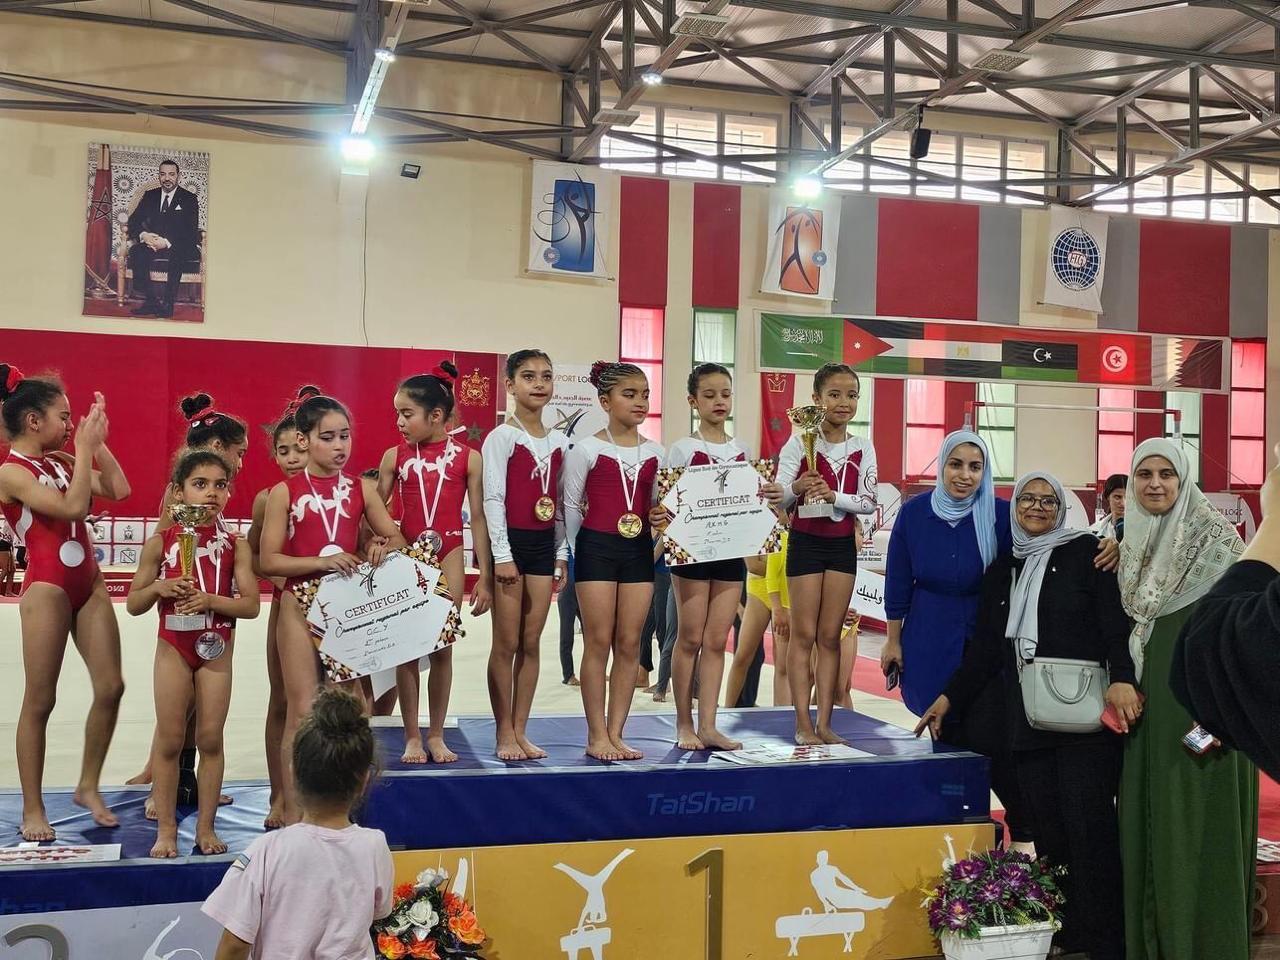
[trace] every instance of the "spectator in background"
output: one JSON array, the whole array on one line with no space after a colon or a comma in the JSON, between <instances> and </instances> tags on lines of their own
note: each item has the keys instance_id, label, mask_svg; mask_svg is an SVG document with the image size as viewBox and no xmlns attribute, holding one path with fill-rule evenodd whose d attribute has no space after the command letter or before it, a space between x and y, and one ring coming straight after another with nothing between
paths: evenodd
<instances>
[{"instance_id":1,"label":"spectator in background","mask_svg":"<svg viewBox=\"0 0 1280 960\"><path fill-rule=\"evenodd\" d=\"M8 596L14 593L14 582L16 566L14 537L4 518L0 516L0 598Z\"/></svg>"},{"instance_id":2,"label":"spectator in background","mask_svg":"<svg viewBox=\"0 0 1280 960\"><path fill-rule=\"evenodd\" d=\"M560 641L559 646L562 669L562 684L574 687L580 686L574 667L573 651L576 622L580 619L574 573L574 559L571 552L568 565L566 578L559 588L557 603L559 622Z\"/></svg>"},{"instance_id":3,"label":"spectator in background","mask_svg":"<svg viewBox=\"0 0 1280 960\"><path fill-rule=\"evenodd\" d=\"M1123 541L1124 529L1125 501L1128 482L1128 476L1124 474L1114 474L1106 479L1103 491L1103 506L1108 510L1107 514L1090 528L1092 533L1100 539L1110 538L1119 541Z\"/></svg>"}]
</instances>

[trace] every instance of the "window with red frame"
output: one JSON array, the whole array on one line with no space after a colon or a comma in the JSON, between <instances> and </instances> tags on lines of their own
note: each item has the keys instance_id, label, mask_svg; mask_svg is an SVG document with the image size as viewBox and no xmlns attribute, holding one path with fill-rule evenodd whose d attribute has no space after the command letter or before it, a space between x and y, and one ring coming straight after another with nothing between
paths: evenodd
<instances>
[{"instance_id":1,"label":"window with red frame","mask_svg":"<svg viewBox=\"0 0 1280 960\"><path fill-rule=\"evenodd\" d=\"M662 365L665 319L665 311L660 308L625 307L621 308L619 360L623 362L633 363L644 371L649 381L650 393L649 413L646 422L641 428L641 432L651 439L660 441L662 436Z\"/></svg>"},{"instance_id":2,"label":"window with red frame","mask_svg":"<svg viewBox=\"0 0 1280 960\"><path fill-rule=\"evenodd\" d=\"M1262 341L1235 341L1232 345L1232 359L1230 405L1230 441L1229 458L1230 480L1231 486L1258 487L1262 485L1266 471L1265 432L1265 393L1266 343Z\"/></svg>"},{"instance_id":3,"label":"window with red frame","mask_svg":"<svg viewBox=\"0 0 1280 960\"><path fill-rule=\"evenodd\" d=\"M940 380L926 380L908 379L906 385L905 470L909 478L932 479L936 477L938 468L936 458L946 432L945 425L945 382Z\"/></svg>"},{"instance_id":4,"label":"window with red frame","mask_svg":"<svg viewBox=\"0 0 1280 960\"><path fill-rule=\"evenodd\" d=\"M1132 410L1120 411L1099 410L1098 420L1097 474L1100 482L1115 473L1129 474L1133 452L1136 446L1136 415ZM1134 391L1122 389L1099 389L1098 394L1098 405L1102 408L1132 408L1136 406Z\"/></svg>"}]
</instances>

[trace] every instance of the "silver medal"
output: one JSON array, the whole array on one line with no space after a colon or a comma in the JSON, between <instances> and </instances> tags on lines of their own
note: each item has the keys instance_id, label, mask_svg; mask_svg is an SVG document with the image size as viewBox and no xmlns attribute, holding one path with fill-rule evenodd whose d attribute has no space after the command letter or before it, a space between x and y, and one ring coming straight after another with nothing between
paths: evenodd
<instances>
[{"instance_id":1,"label":"silver medal","mask_svg":"<svg viewBox=\"0 0 1280 960\"><path fill-rule=\"evenodd\" d=\"M77 567L84 562L86 555L84 547L78 541L68 540L63 543L59 550L59 557L64 566L71 568Z\"/></svg>"},{"instance_id":2,"label":"silver medal","mask_svg":"<svg viewBox=\"0 0 1280 960\"><path fill-rule=\"evenodd\" d=\"M210 661L218 659L226 652L226 641L221 635L213 631L206 631L197 638L195 648L197 655L203 659Z\"/></svg>"}]
</instances>

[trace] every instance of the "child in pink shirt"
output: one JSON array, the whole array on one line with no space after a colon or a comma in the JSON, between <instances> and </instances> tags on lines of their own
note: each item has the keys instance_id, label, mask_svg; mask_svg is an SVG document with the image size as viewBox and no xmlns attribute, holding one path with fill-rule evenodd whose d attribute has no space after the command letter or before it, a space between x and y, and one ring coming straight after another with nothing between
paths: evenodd
<instances>
[{"instance_id":1,"label":"child in pink shirt","mask_svg":"<svg viewBox=\"0 0 1280 960\"><path fill-rule=\"evenodd\" d=\"M353 825L348 815L366 788L374 756L373 736L359 701L347 693L332 688L319 693L293 744L293 772L303 811L302 822L258 838L231 866L220 885L205 902L202 911L225 928L214 960L364 960L375 956L369 930L374 921L386 917L393 908L393 863L383 832Z\"/></svg>"}]
</instances>

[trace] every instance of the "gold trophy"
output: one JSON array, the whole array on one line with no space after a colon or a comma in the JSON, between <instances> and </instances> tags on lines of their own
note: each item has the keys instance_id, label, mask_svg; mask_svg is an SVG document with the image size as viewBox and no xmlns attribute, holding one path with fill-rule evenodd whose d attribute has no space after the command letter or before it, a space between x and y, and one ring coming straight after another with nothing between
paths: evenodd
<instances>
[{"instance_id":1,"label":"gold trophy","mask_svg":"<svg viewBox=\"0 0 1280 960\"><path fill-rule=\"evenodd\" d=\"M207 523L212 513L212 508L206 505L173 504L170 508L170 516L180 529L177 539L181 574L184 579L193 580L198 538L196 528ZM173 631L187 631L204 630L207 626L207 618L205 613L184 615L172 613L165 616L165 627Z\"/></svg>"},{"instance_id":2,"label":"gold trophy","mask_svg":"<svg viewBox=\"0 0 1280 960\"><path fill-rule=\"evenodd\" d=\"M809 471L817 471L816 446L819 429L826 416L826 408L818 405L806 405L792 408L787 411L788 418L799 431ZM802 518L829 518L833 516L834 505L823 500L812 500L807 497L798 508L798 515Z\"/></svg>"}]
</instances>

